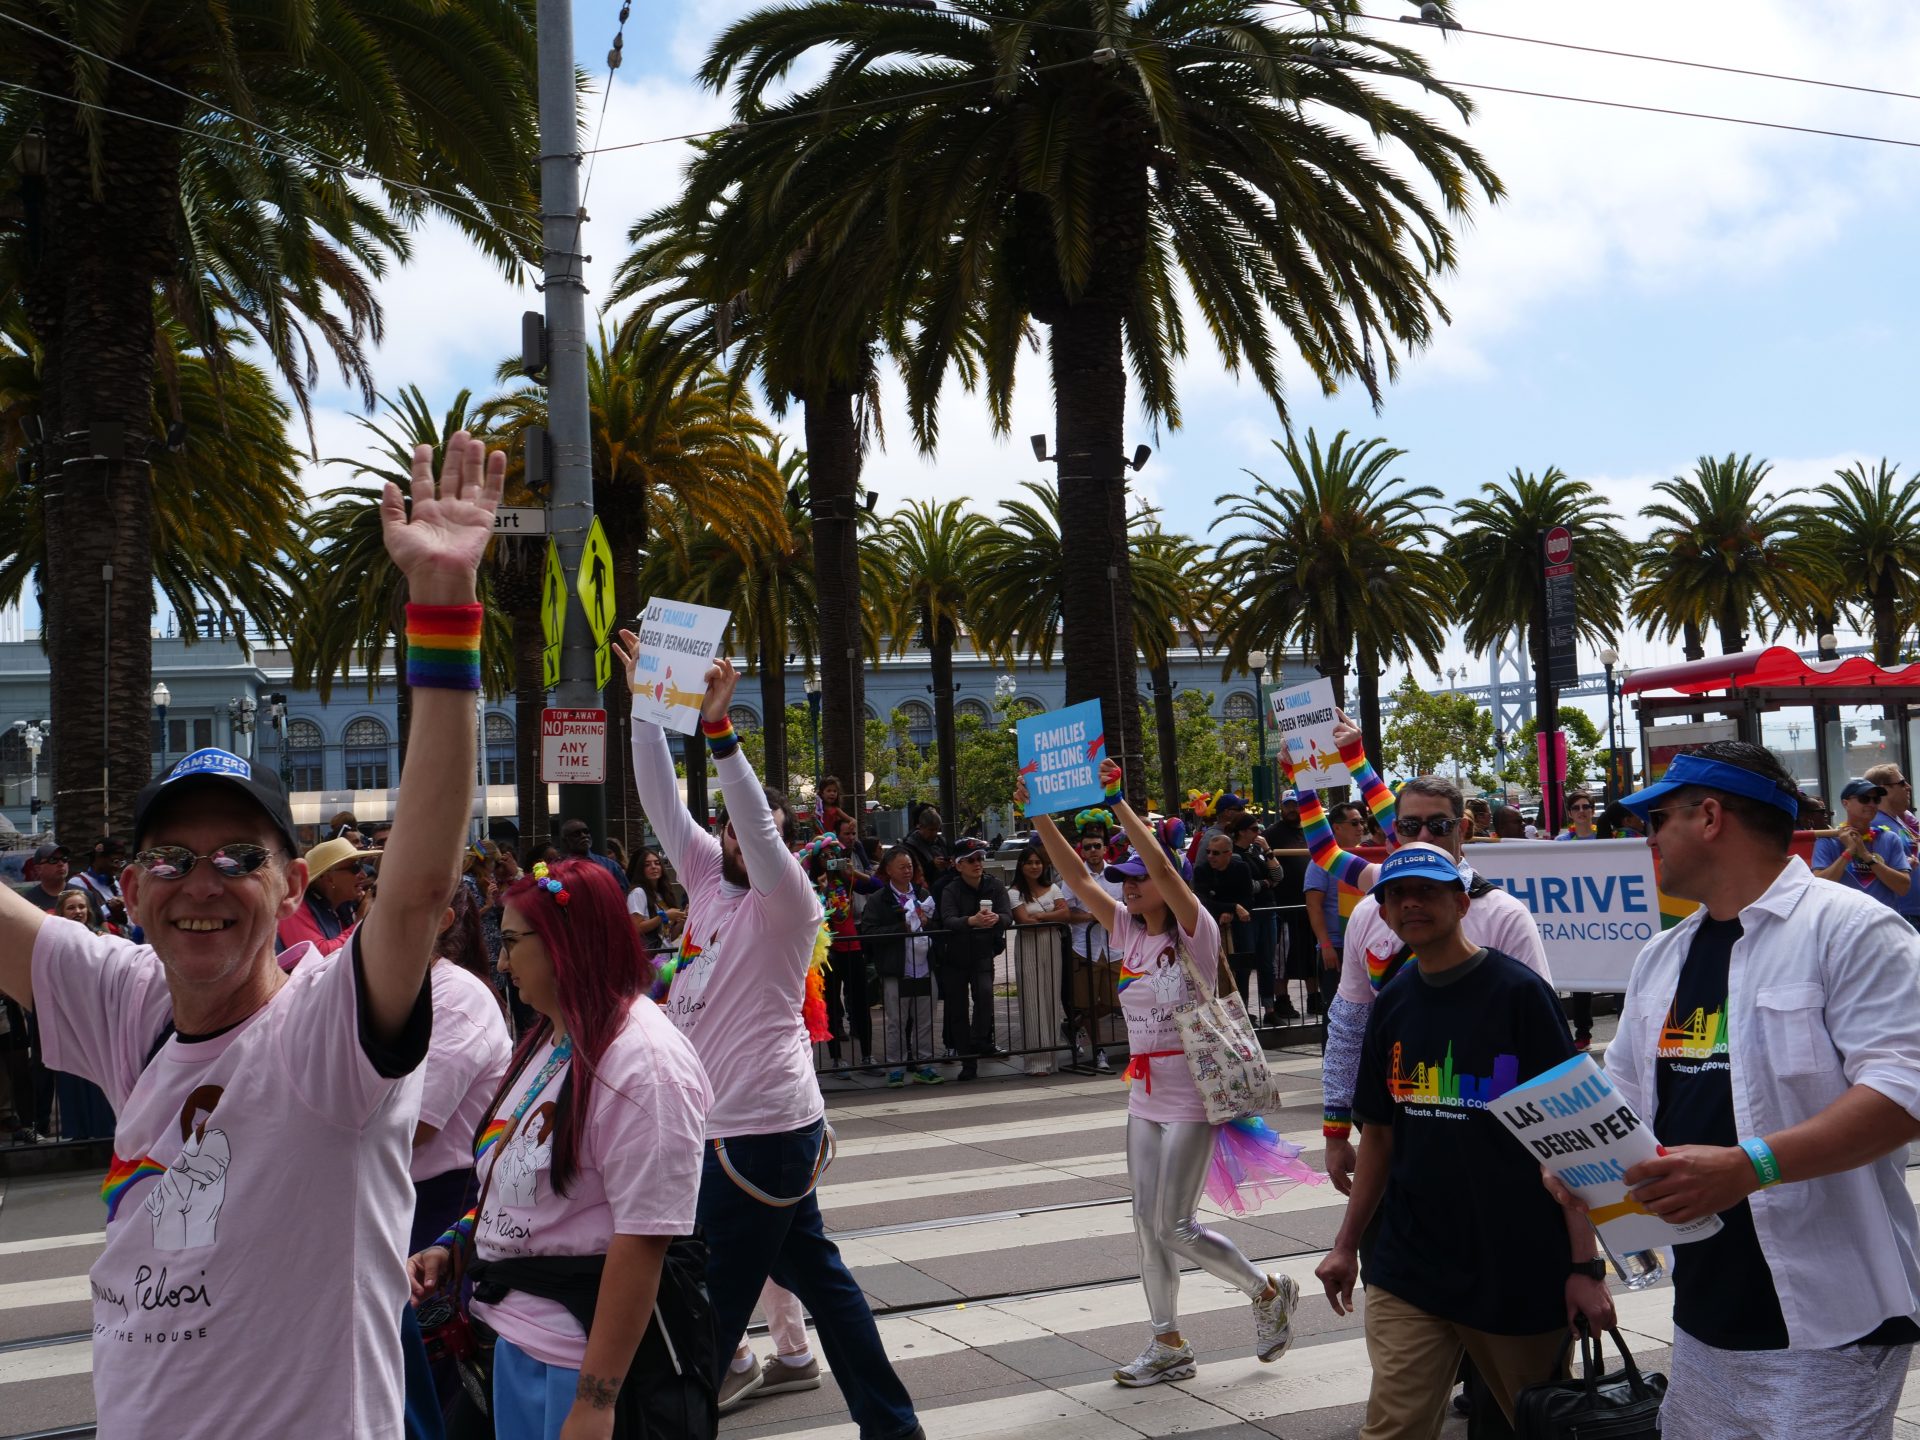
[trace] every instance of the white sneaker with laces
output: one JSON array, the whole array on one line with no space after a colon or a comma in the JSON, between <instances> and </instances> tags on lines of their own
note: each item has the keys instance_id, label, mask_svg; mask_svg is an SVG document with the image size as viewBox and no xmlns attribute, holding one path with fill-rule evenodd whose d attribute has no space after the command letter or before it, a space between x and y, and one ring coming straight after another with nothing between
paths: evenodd
<instances>
[{"instance_id":1,"label":"white sneaker with laces","mask_svg":"<svg viewBox=\"0 0 1920 1440\"><path fill-rule=\"evenodd\" d=\"M1111 1073L1112 1065L1103 1047L1096 1052L1095 1063L1097 1071L1103 1074Z\"/></svg>"},{"instance_id":2,"label":"white sneaker with laces","mask_svg":"<svg viewBox=\"0 0 1920 1440\"><path fill-rule=\"evenodd\" d=\"M1168 1346L1155 1337L1135 1361L1113 1372L1114 1380L1122 1386L1137 1388L1155 1384L1194 1378L1196 1371L1195 1357L1191 1346L1184 1343L1177 1348Z\"/></svg>"},{"instance_id":3,"label":"white sneaker with laces","mask_svg":"<svg viewBox=\"0 0 1920 1440\"><path fill-rule=\"evenodd\" d=\"M1256 1356L1263 1363L1272 1363L1285 1354L1292 1342L1291 1318L1299 1297L1297 1284L1290 1276L1268 1276L1275 1293L1267 1299L1254 1301L1256 1324Z\"/></svg>"}]
</instances>

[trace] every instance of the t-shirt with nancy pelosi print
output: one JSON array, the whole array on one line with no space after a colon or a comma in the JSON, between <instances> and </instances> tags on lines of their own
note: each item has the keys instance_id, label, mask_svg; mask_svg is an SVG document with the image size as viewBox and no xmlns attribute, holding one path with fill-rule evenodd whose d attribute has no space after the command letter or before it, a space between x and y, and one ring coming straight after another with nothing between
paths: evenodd
<instances>
[{"instance_id":1,"label":"t-shirt with nancy pelosi print","mask_svg":"<svg viewBox=\"0 0 1920 1440\"><path fill-rule=\"evenodd\" d=\"M480 1136L481 1209L473 1237L480 1260L605 1254L614 1235L683 1236L693 1231L711 1089L691 1046L649 998L638 997L589 1079L585 1067L569 1059L541 1083L541 1075L554 1050L551 1038L527 1059ZM585 1360L586 1336L559 1302L510 1291L497 1305L474 1301L473 1310L521 1350L546 1364L577 1370ZM551 1176L556 1123L572 1084L594 1085L569 1194L556 1193ZM536 1083L539 1089L515 1125L513 1116Z\"/></svg>"},{"instance_id":2,"label":"t-shirt with nancy pelosi print","mask_svg":"<svg viewBox=\"0 0 1920 1440\"><path fill-rule=\"evenodd\" d=\"M414 1200L408 1170L431 1019L430 988L424 983L406 1033L392 1047L373 1042L363 1014L361 940L324 957L308 949L268 1003L241 1024L203 1039L169 1038L155 1051L172 1011L162 965L152 949L51 918L41 928L32 959L33 987L48 1064L100 1084L118 1117L112 1165L104 1183L106 1246L90 1270L98 1433L115 1439L224 1440L234 1436L321 1435L387 1440L400 1432L403 1382L398 1320L408 1292L404 1266Z\"/></svg>"},{"instance_id":3,"label":"t-shirt with nancy pelosi print","mask_svg":"<svg viewBox=\"0 0 1920 1440\"><path fill-rule=\"evenodd\" d=\"M1131 1057L1160 1056L1145 1061L1150 1075L1133 1079L1129 1090L1128 1113L1155 1122L1207 1121L1205 1106L1189 1070L1174 1013L1177 1006L1193 997L1192 982L1179 958L1169 912L1169 930L1155 935L1118 903L1110 942L1120 957L1119 996ZM1185 947L1203 981L1210 987L1217 983L1221 938L1218 923L1204 908L1199 909L1194 932L1184 935Z\"/></svg>"}]
</instances>

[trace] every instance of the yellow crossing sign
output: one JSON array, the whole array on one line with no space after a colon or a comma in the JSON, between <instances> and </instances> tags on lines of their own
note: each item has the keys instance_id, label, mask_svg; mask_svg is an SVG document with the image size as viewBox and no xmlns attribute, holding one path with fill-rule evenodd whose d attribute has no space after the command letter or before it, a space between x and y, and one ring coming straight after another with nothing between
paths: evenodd
<instances>
[{"instance_id":1,"label":"yellow crossing sign","mask_svg":"<svg viewBox=\"0 0 1920 1440\"><path fill-rule=\"evenodd\" d=\"M611 657L608 639L613 627L616 611L613 557L601 522L596 515L591 523L576 579L576 588L595 641L596 687L604 690L611 678Z\"/></svg>"},{"instance_id":2,"label":"yellow crossing sign","mask_svg":"<svg viewBox=\"0 0 1920 1440\"><path fill-rule=\"evenodd\" d=\"M560 684L560 663L567 594L564 571L555 540L550 536L547 544L542 586L541 619L544 644L543 649L544 687L550 691Z\"/></svg>"}]
</instances>

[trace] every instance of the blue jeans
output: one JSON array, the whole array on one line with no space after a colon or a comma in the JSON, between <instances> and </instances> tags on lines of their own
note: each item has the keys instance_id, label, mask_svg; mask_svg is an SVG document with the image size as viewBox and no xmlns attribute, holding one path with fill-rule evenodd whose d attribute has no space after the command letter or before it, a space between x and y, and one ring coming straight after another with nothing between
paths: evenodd
<instances>
[{"instance_id":1,"label":"blue jeans","mask_svg":"<svg viewBox=\"0 0 1920 1440\"><path fill-rule=\"evenodd\" d=\"M494 1432L498 1440L556 1440L574 1403L579 1371L550 1365L535 1359L502 1337L495 1343L493 1387Z\"/></svg>"},{"instance_id":2,"label":"blue jeans","mask_svg":"<svg viewBox=\"0 0 1920 1440\"><path fill-rule=\"evenodd\" d=\"M813 1318L823 1350L863 1440L905 1440L918 1426L912 1401L885 1356L873 1317L862 1292L824 1230L816 1197L812 1193L791 1206L771 1206L753 1197L728 1175L709 1144L698 1201L698 1223L709 1249L708 1279L722 1369L732 1357L768 1277L797 1296ZM800 1194L809 1184L823 1138L823 1121L797 1131L727 1139L725 1145L732 1168L766 1195L782 1198Z\"/></svg>"},{"instance_id":3,"label":"blue jeans","mask_svg":"<svg viewBox=\"0 0 1920 1440\"><path fill-rule=\"evenodd\" d=\"M444 1435L443 1414L422 1335L413 1306L409 1304L402 1307L400 1339L404 1365L404 1396L403 1433L406 1440L441 1440Z\"/></svg>"}]
</instances>

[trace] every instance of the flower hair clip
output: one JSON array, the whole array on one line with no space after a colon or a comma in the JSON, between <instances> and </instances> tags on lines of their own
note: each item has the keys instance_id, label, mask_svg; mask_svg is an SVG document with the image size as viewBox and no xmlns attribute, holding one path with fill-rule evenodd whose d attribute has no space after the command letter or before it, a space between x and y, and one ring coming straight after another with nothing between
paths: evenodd
<instances>
[{"instance_id":1,"label":"flower hair clip","mask_svg":"<svg viewBox=\"0 0 1920 1440\"><path fill-rule=\"evenodd\" d=\"M543 861L535 864L532 873L537 884L552 896L556 904L565 907L570 901L570 895L557 878L551 878L548 865Z\"/></svg>"}]
</instances>

